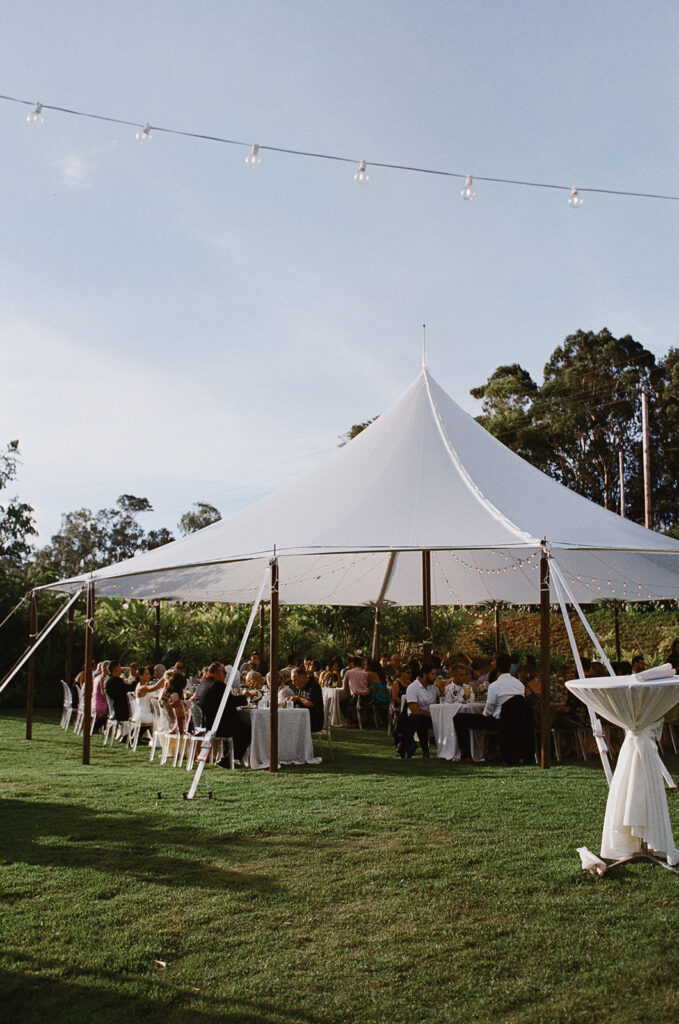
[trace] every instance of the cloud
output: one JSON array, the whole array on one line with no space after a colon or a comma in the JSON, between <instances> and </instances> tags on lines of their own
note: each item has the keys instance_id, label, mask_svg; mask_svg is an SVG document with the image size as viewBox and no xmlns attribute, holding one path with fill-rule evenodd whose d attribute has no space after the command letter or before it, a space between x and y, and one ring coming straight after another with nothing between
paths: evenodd
<instances>
[{"instance_id":1,"label":"cloud","mask_svg":"<svg viewBox=\"0 0 679 1024\"><path fill-rule=\"evenodd\" d=\"M92 187L95 168L94 163L74 153L56 160L56 166L59 172L61 183L70 188L79 189L86 189Z\"/></svg>"}]
</instances>

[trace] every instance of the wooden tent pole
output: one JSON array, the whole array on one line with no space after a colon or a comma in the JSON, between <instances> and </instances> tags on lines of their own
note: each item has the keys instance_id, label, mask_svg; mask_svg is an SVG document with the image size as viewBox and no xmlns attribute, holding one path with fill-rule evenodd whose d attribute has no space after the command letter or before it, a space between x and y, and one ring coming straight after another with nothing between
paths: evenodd
<instances>
[{"instance_id":1,"label":"wooden tent pole","mask_svg":"<svg viewBox=\"0 0 679 1024\"><path fill-rule=\"evenodd\" d=\"M67 612L66 632L66 642L65 673L64 678L69 688L72 684L72 677L73 673L72 668L73 646L74 612L74 607L72 605Z\"/></svg>"},{"instance_id":2,"label":"wooden tent pole","mask_svg":"<svg viewBox=\"0 0 679 1024\"><path fill-rule=\"evenodd\" d=\"M501 631L500 620L500 610L498 605L496 602L494 609L494 621L495 643L495 653L496 659L500 652Z\"/></svg>"},{"instance_id":3,"label":"wooden tent pole","mask_svg":"<svg viewBox=\"0 0 679 1024\"><path fill-rule=\"evenodd\" d=\"M426 666L431 664L432 642L431 617L431 559L429 550L422 550L422 581L423 591L422 604L423 626L423 664Z\"/></svg>"},{"instance_id":4,"label":"wooden tent pole","mask_svg":"<svg viewBox=\"0 0 679 1024\"><path fill-rule=\"evenodd\" d=\"M277 558L274 557L271 564L270 632L270 763L269 768L270 772L278 772L278 678L279 656L279 578Z\"/></svg>"},{"instance_id":5,"label":"wooden tent pole","mask_svg":"<svg viewBox=\"0 0 679 1024\"><path fill-rule=\"evenodd\" d=\"M160 661L160 639L161 617L161 604L158 599L155 603L155 636L154 657L154 661L157 665Z\"/></svg>"},{"instance_id":6,"label":"wooden tent pole","mask_svg":"<svg viewBox=\"0 0 679 1024\"><path fill-rule=\"evenodd\" d=\"M548 557L543 553L540 559L540 648L541 664L540 668L541 684L541 767L546 770L551 764L551 750L550 741L551 729L550 668L550 574Z\"/></svg>"},{"instance_id":7,"label":"wooden tent pole","mask_svg":"<svg viewBox=\"0 0 679 1024\"><path fill-rule=\"evenodd\" d=\"M85 633L85 665L83 734L82 757L82 763L86 765L90 764L90 740L91 718L92 688L93 681L92 665L94 645L94 625L95 603L94 580L89 580L87 589Z\"/></svg>"},{"instance_id":8,"label":"wooden tent pole","mask_svg":"<svg viewBox=\"0 0 679 1024\"><path fill-rule=\"evenodd\" d=\"M35 654L32 653L28 661L28 672L26 702L26 739L31 741L32 737L35 679ZM32 590L30 597L30 616L29 639L29 646L35 645L38 631L37 625L38 621L38 611L36 590Z\"/></svg>"},{"instance_id":9,"label":"wooden tent pole","mask_svg":"<svg viewBox=\"0 0 679 1024\"><path fill-rule=\"evenodd\" d=\"M381 609L379 605L375 606L373 637L371 657L374 661L379 660L381 639L380 632Z\"/></svg>"}]
</instances>

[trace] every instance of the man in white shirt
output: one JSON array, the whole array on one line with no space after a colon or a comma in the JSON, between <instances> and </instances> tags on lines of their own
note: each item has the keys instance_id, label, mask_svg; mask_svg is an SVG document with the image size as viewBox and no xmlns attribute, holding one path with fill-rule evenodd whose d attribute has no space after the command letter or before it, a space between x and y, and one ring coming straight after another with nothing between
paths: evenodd
<instances>
[{"instance_id":1,"label":"man in white shirt","mask_svg":"<svg viewBox=\"0 0 679 1024\"><path fill-rule=\"evenodd\" d=\"M410 750L413 739L416 733L422 748L422 754L423 758L429 758L428 731L431 726L431 715L429 709L431 705L439 701L439 691L435 684L437 669L432 667L422 669L418 678L407 686L406 693L407 715L403 723L403 729L397 749L401 758L411 757Z\"/></svg>"},{"instance_id":2,"label":"man in white shirt","mask_svg":"<svg viewBox=\"0 0 679 1024\"><path fill-rule=\"evenodd\" d=\"M495 732L499 731L499 722L502 705L513 696L525 696L525 687L520 681L511 675L511 657L506 654L500 654L497 658L496 666L499 674L495 680L489 684L486 703L482 714L474 714L458 713L454 719L454 725L462 751L467 757L469 752L469 730L472 728L480 730Z\"/></svg>"}]
</instances>

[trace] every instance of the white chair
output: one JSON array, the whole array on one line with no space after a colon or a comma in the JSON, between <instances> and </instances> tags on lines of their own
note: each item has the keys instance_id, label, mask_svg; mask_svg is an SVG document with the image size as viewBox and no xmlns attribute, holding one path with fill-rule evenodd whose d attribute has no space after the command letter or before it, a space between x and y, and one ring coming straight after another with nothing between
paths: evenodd
<instances>
[{"instance_id":1,"label":"white chair","mask_svg":"<svg viewBox=\"0 0 679 1024\"><path fill-rule=\"evenodd\" d=\"M103 745L106 745L110 735L112 746L115 739L118 738L118 727L120 727L120 738L123 739L130 734L130 727L131 723L128 721L119 722L115 716L115 711L112 699L106 694L106 698L109 709L109 715L104 732L103 739Z\"/></svg>"},{"instance_id":2,"label":"white chair","mask_svg":"<svg viewBox=\"0 0 679 1024\"><path fill-rule=\"evenodd\" d=\"M74 732L77 736L82 732L84 720L84 687L77 684L74 684L77 695L78 702L75 722L74 725Z\"/></svg>"},{"instance_id":3,"label":"white chair","mask_svg":"<svg viewBox=\"0 0 679 1024\"><path fill-rule=\"evenodd\" d=\"M147 723L143 723L138 716L138 707L137 700L133 692L127 693L127 698L130 715L129 724L129 745L132 750L136 751L140 734L142 728L148 727Z\"/></svg>"},{"instance_id":4,"label":"white chair","mask_svg":"<svg viewBox=\"0 0 679 1024\"><path fill-rule=\"evenodd\" d=\"M166 762L172 740L178 736L172 728L176 723L174 713L159 702L158 698L152 697L150 702L153 718L153 728L150 749L150 761L154 760L156 748L160 747L162 765Z\"/></svg>"},{"instance_id":5,"label":"white chair","mask_svg":"<svg viewBox=\"0 0 679 1024\"><path fill-rule=\"evenodd\" d=\"M322 729L311 733L312 743L314 738L318 738L321 758L323 754L323 746L322 742L324 736L327 740L330 757L334 760L334 754L332 745L331 728L329 719L330 715L330 708L328 704L324 702L324 719Z\"/></svg>"},{"instance_id":6,"label":"white chair","mask_svg":"<svg viewBox=\"0 0 679 1024\"><path fill-rule=\"evenodd\" d=\"M191 708L191 715L194 732L185 736L185 746L187 750L187 771L192 771L197 751L201 746L207 731L203 724L202 709L197 705L193 704ZM232 737L218 737L214 736L207 757L214 762L224 756L224 748L226 747L226 756L228 756L230 769L235 769L233 742Z\"/></svg>"},{"instance_id":7,"label":"white chair","mask_svg":"<svg viewBox=\"0 0 679 1024\"><path fill-rule=\"evenodd\" d=\"M62 714L60 724L62 729L66 730L68 729L73 712L73 695L71 690L67 683L63 680L61 680L63 695L63 699Z\"/></svg>"}]
</instances>

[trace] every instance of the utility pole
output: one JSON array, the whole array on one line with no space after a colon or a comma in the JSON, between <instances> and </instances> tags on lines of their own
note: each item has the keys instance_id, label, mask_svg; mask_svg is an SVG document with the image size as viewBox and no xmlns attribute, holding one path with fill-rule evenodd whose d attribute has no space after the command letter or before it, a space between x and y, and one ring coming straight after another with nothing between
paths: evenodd
<instances>
[{"instance_id":1,"label":"utility pole","mask_svg":"<svg viewBox=\"0 0 679 1024\"><path fill-rule=\"evenodd\" d=\"M625 497L624 472L624 458L623 451L619 449L619 481L620 503L620 516L624 518L626 516Z\"/></svg>"},{"instance_id":2,"label":"utility pole","mask_svg":"<svg viewBox=\"0 0 679 1024\"><path fill-rule=\"evenodd\" d=\"M652 520L651 497L650 464L649 426L648 405L648 396L645 390L642 390L641 397L642 419L642 446L643 468L644 491L645 523L646 528L650 529Z\"/></svg>"}]
</instances>

